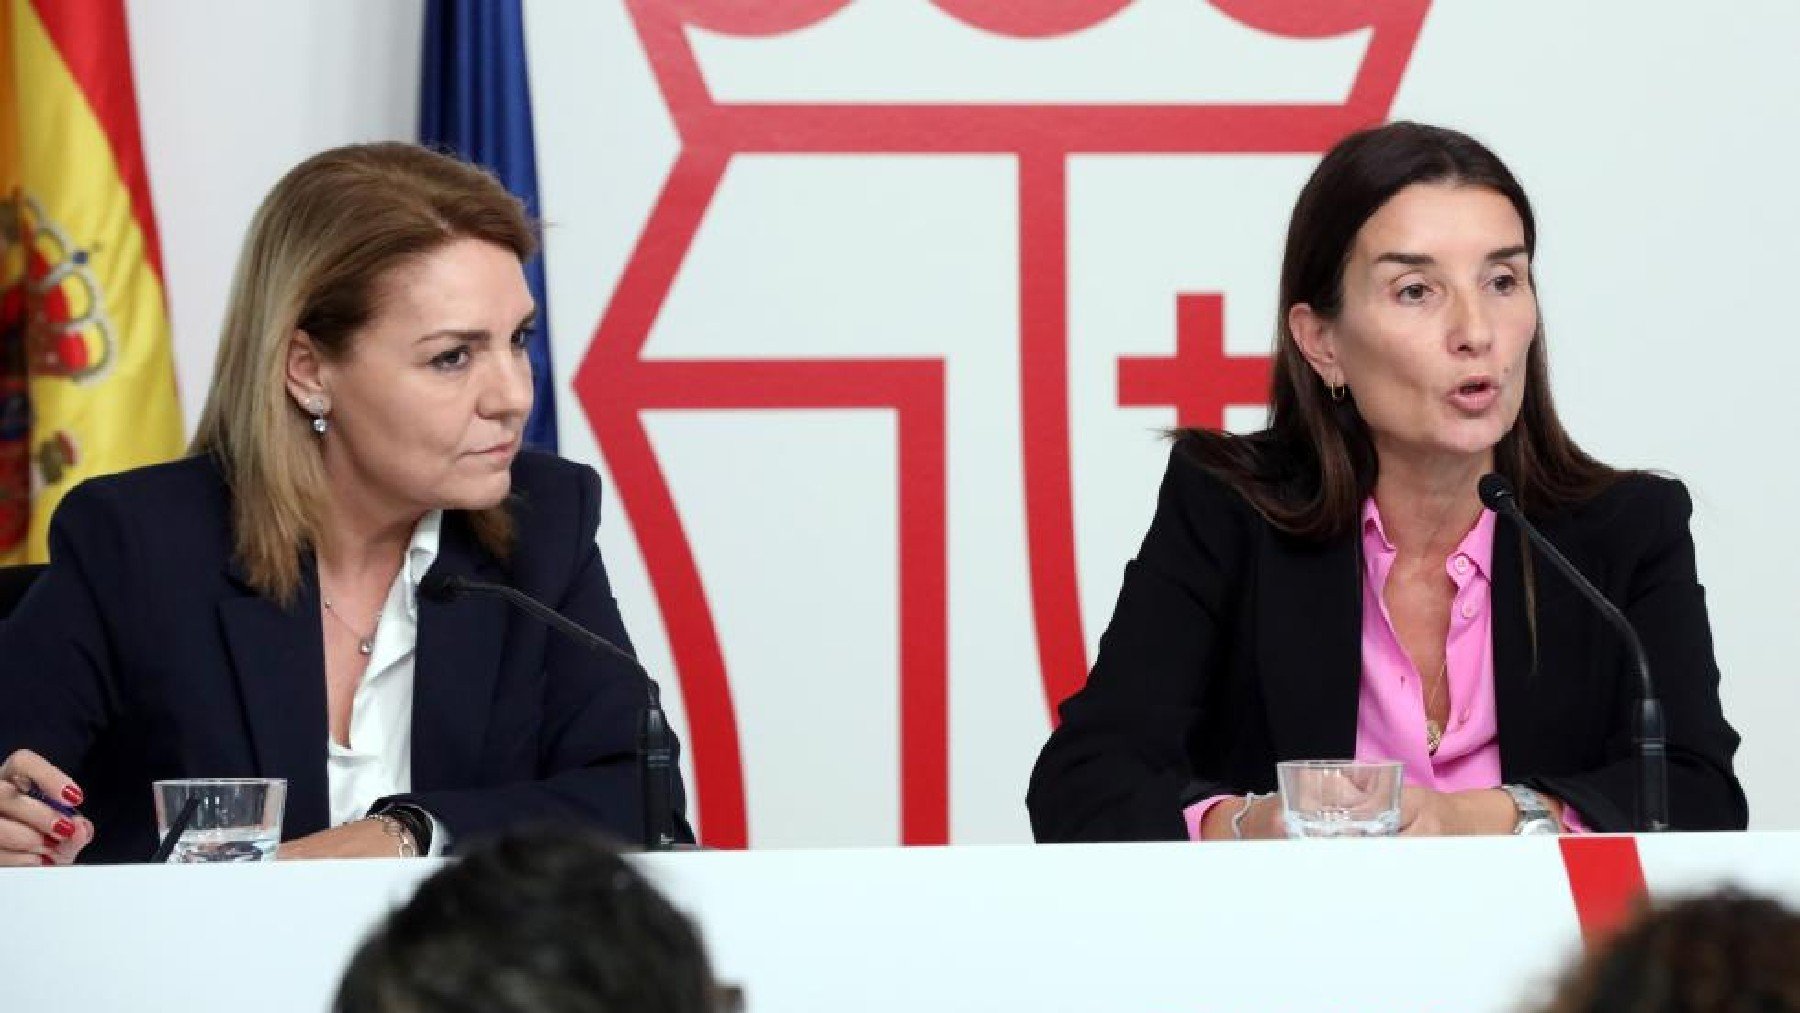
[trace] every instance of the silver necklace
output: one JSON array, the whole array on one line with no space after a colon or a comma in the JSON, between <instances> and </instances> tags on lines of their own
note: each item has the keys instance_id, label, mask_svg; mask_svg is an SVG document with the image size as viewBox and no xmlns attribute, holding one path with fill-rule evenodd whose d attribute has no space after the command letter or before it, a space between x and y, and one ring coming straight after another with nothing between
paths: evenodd
<instances>
[{"instance_id":1,"label":"silver necklace","mask_svg":"<svg viewBox=\"0 0 1800 1013\"><path fill-rule=\"evenodd\" d=\"M322 603L325 610L350 632L358 638L358 652L366 657L372 654L375 636L378 632L382 614L379 610L374 614L372 627L366 636L348 623L335 608L330 598L322 596Z\"/></svg>"}]
</instances>

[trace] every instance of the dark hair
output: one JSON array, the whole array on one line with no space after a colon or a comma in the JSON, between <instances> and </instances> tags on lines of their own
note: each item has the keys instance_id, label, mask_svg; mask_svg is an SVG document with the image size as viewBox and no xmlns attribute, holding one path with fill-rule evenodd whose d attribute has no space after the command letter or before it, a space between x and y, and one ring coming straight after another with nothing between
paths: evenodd
<instances>
[{"instance_id":1,"label":"dark hair","mask_svg":"<svg viewBox=\"0 0 1800 1013\"><path fill-rule=\"evenodd\" d=\"M1755 1013L1800 1010L1800 915L1776 902L1732 889L1679 901L1645 913L1601 949L1586 956L1565 977L1545 1013L1597 1013L1626 1010L1636 1013Z\"/></svg>"},{"instance_id":2,"label":"dark hair","mask_svg":"<svg viewBox=\"0 0 1800 1013\"><path fill-rule=\"evenodd\" d=\"M1299 194L1288 229L1280 285L1276 349L1267 429L1243 438L1219 431L1188 429L1176 434L1183 450L1234 487L1275 527L1298 537L1322 541L1351 531L1377 479L1378 461L1370 433L1352 398L1332 400L1301 354L1287 323L1288 309L1302 303L1327 320L1341 312L1343 272L1356 236L1366 221L1403 188L1419 183L1443 183L1491 189L1509 200L1523 224L1526 249L1535 256L1537 234L1534 215L1522 187L1498 157L1474 139L1453 130L1409 122L1398 122L1348 135L1326 154ZM1618 473L1583 452L1563 428L1553 407L1541 318L1528 355L1523 402L1517 422L1495 447L1495 468L1511 481L1524 510L1535 513L1589 500L1617 479Z\"/></svg>"},{"instance_id":3,"label":"dark hair","mask_svg":"<svg viewBox=\"0 0 1800 1013\"><path fill-rule=\"evenodd\" d=\"M426 880L409 903L392 914L361 947L348 968L335 1002L336 1013L475 1013L609 1011L644 1013L713 1013L720 1001L696 927L600 838L583 832L548 830L513 834L493 840Z\"/></svg>"}]
</instances>

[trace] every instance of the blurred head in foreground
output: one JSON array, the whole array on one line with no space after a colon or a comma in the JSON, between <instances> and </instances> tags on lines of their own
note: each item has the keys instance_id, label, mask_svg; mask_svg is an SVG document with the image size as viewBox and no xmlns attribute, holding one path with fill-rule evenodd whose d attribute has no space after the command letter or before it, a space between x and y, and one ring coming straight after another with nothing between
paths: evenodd
<instances>
[{"instance_id":1,"label":"blurred head in foreground","mask_svg":"<svg viewBox=\"0 0 1800 1013\"><path fill-rule=\"evenodd\" d=\"M1566 976L1544 1013L1772 1013L1800 1010L1800 915L1775 901L1728 889L1650 908L1603 948L1586 956Z\"/></svg>"},{"instance_id":2,"label":"blurred head in foreground","mask_svg":"<svg viewBox=\"0 0 1800 1013\"><path fill-rule=\"evenodd\" d=\"M346 972L334 1008L339 1013L420 1013L446 1011L542 1013L628 1011L635 1013L712 1013L732 1007L715 983L696 927L600 838L572 831L536 831L499 837L427 879L410 902L392 914L359 949Z\"/></svg>"}]
</instances>

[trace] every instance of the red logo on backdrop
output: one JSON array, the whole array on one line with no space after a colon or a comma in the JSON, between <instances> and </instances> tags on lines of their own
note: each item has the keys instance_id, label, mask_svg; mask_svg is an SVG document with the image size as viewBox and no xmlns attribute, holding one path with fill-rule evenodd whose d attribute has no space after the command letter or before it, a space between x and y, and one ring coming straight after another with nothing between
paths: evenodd
<instances>
[{"instance_id":1,"label":"red logo on backdrop","mask_svg":"<svg viewBox=\"0 0 1800 1013\"><path fill-rule=\"evenodd\" d=\"M1082 153L1320 153L1349 131L1385 120L1430 0L1213 0L1213 6L1243 26L1288 39L1323 38L1369 29L1368 50L1342 104L873 104L725 103L711 96L686 29L762 38L798 32L840 11L850 0L629 0L628 7L681 140L678 155L575 378L575 387L634 524L667 627L691 727L691 751L706 843L727 848L748 844L737 722L722 651L692 550L642 418L649 410L891 409L898 420L901 825L904 844L936 844L948 841L945 363L939 358L662 360L644 358L642 350L732 157L748 153L1000 153L1018 158L1021 411L1031 597L1046 705L1053 706L1080 686L1088 667L1079 604L1070 473L1066 160ZM1225 355L1222 294L1185 292L1174 297L1177 348L1169 357L1121 357L1116 378L1120 406L1172 406L1181 425L1222 425L1225 405L1265 401L1269 360ZM1124 0L931 0L938 8L974 29L1023 40L1063 36L1092 29L1130 4Z\"/></svg>"}]
</instances>

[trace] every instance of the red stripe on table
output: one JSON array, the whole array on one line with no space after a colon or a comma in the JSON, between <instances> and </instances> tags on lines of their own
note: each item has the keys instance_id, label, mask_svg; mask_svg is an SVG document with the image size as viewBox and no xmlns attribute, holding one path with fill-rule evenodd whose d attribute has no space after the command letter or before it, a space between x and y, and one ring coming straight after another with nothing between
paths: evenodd
<instances>
[{"instance_id":1,"label":"red stripe on table","mask_svg":"<svg viewBox=\"0 0 1800 1013\"><path fill-rule=\"evenodd\" d=\"M1560 839L1561 849L1585 945L1591 948L1607 938L1634 914L1640 901L1648 892L1635 838L1629 837L1566 836Z\"/></svg>"}]
</instances>

